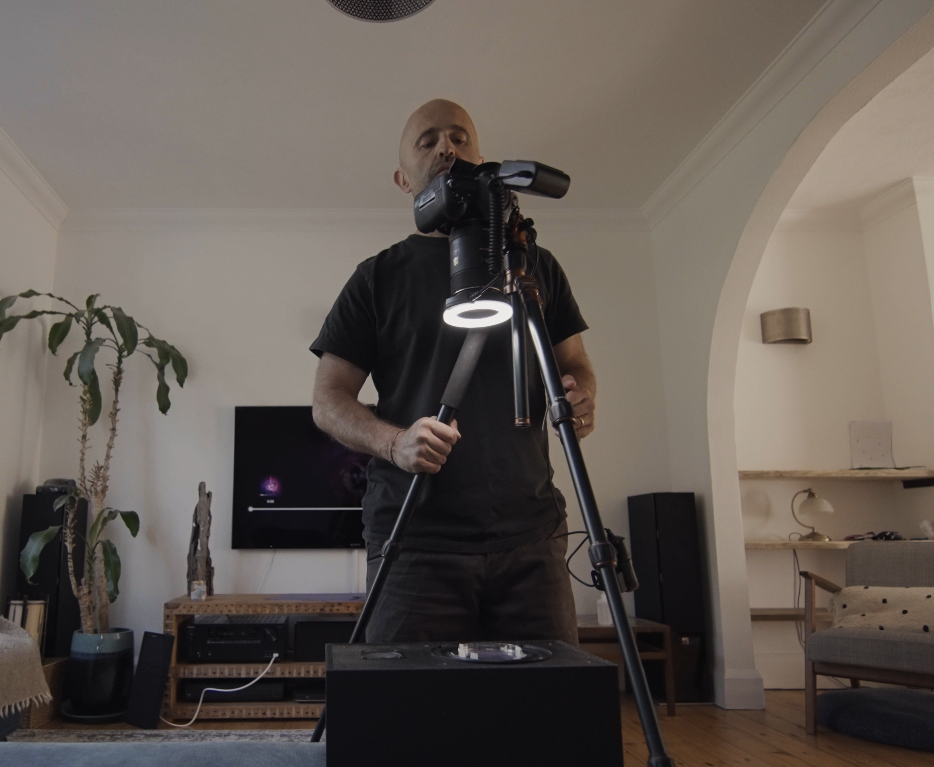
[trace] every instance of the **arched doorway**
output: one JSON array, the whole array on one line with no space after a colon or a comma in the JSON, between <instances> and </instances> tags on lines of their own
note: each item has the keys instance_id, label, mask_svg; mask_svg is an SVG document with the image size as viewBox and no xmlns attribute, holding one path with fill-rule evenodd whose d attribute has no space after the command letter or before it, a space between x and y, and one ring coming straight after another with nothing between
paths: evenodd
<instances>
[{"instance_id":1,"label":"arched doorway","mask_svg":"<svg viewBox=\"0 0 934 767\"><path fill-rule=\"evenodd\" d=\"M707 385L707 414L712 498L715 511L715 525L742 531L742 520L734 419L734 397L740 336L750 290L770 237L793 194L830 141L859 110L934 47L934 17L929 13L866 68L826 104L796 139L769 180L743 230L720 294L711 342ZM741 552L718 552L718 560L726 553L739 556Z\"/></svg>"}]
</instances>

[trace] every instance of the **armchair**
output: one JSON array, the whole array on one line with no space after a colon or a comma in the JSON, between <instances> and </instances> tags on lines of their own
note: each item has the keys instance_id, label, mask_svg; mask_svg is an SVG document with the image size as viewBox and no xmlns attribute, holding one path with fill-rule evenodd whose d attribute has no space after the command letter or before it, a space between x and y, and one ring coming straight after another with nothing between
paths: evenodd
<instances>
[{"instance_id":1,"label":"armchair","mask_svg":"<svg viewBox=\"0 0 934 767\"><path fill-rule=\"evenodd\" d=\"M804 579L806 656L805 662L806 728L808 734L815 734L817 725L817 699L816 678L818 674L851 679L852 687L859 687L860 680L934 689L934 633L916 633L895 630L885 631L851 627L816 630L816 603L817 587L835 594L843 588L811 572L803 571L799 575ZM867 541L853 544L847 551L846 586L891 587L934 586L934 541Z\"/></svg>"}]
</instances>

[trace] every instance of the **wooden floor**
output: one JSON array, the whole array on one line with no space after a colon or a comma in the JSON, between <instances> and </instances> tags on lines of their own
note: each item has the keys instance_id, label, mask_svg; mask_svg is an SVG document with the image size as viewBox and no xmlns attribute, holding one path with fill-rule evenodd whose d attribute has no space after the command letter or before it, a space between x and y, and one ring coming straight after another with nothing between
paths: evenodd
<instances>
[{"instance_id":1,"label":"wooden floor","mask_svg":"<svg viewBox=\"0 0 934 767\"><path fill-rule=\"evenodd\" d=\"M727 711L714 706L678 706L676 717L667 718L658 710L661 729L670 753L681 767L715 767L760 765L767 767L928 767L934 766L934 754L881 745L820 729L817 736L807 736L804 725L804 691L766 691L766 711ZM625 761L627 767L646 765L648 754L635 707L630 696L624 699L623 721Z\"/></svg>"},{"instance_id":2,"label":"wooden floor","mask_svg":"<svg viewBox=\"0 0 934 767\"><path fill-rule=\"evenodd\" d=\"M766 711L728 711L709 705L678 705L677 716L670 718L664 715L664 707L657 708L661 729L670 753L680 767L840 767L934 767L934 755L872 743L821 729L816 737L806 735L804 727L804 691L766 691ZM641 767L647 764L648 755L636 709L631 696L623 696L623 735L626 767ZM194 729L304 729L311 730L315 722L291 720L243 721L196 721ZM55 720L44 727L54 729L87 729L86 725ZM129 729L129 724L100 725L100 729Z\"/></svg>"}]
</instances>

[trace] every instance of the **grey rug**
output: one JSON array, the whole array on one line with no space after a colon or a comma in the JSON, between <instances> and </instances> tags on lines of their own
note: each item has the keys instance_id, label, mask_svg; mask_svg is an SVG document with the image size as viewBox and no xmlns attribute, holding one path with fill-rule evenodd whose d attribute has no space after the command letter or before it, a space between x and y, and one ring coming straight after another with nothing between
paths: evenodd
<instances>
[{"instance_id":1,"label":"grey rug","mask_svg":"<svg viewBox=\"0 0 934 767\"><path fill-rule=\"evenodd\" d=\"M19 730L7 736L10 743L135 743L158 742L261 742L292 743L310 742L312 730L127 730Z\"/></svg>"}]
</instances>

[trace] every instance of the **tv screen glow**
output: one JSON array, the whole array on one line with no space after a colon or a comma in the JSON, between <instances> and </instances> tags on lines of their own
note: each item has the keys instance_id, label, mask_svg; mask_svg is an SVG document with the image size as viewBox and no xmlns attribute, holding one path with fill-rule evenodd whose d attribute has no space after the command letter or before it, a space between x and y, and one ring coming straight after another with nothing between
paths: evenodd
<instances>
[{"instance_id":1,"label":"tv screen glow","mask_svg":"<svg viewBox=\"0 0 934 767\"><path fill-rule=\"evenodd\" d=\"M316 427L312 418L312 408L307 406L235 407L235 424L232 547L236 549L289 548L359 548L363 546L362 499L367 489L366 466L370 457L344 447Z\"/></svg>"}]
</instances>

